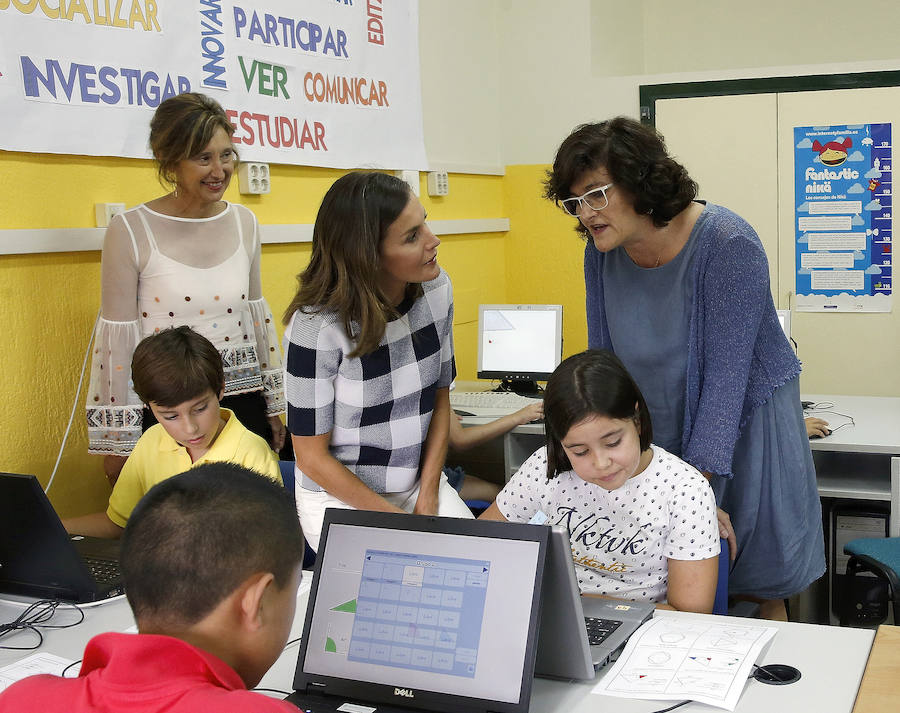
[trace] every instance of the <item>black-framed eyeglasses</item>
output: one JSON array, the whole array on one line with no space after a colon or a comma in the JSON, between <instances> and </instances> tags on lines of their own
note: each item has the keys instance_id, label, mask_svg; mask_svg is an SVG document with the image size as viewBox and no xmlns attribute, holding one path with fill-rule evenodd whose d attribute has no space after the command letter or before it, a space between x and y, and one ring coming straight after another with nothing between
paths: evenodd
<instances>
[{"instance_id":1,"label":"black-framed eyeglasses","mask_svg":"<svg viewBox=\"0 0 900 713\"><path fill-rule=\"evenodd\" d=\"M566 199L558 203L567 214L577 217L581 214L582 204L585 204L596 211L605 209L608 205L608 197L606 191L615 184L610 183L609 184L587 191L583 195Z\"/></svg>"}]
</instances>

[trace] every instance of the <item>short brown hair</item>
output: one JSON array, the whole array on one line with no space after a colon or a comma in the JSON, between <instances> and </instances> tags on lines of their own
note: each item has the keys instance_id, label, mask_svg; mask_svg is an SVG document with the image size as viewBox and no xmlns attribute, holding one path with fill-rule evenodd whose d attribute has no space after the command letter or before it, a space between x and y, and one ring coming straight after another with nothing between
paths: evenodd
<instances>
[{"instance_id":1,"label":"short brown hair","mask_svg":"<svg viewBox=\"0 0 900 713\"><path fill-rule=\"evenodd\" d=\"M224 129L230 138L234 134L234 128L220 104L206 95L194 92L188 92L171 97L159 104L150 123L149 144L157 164L158 177L163 184L175 185L174 169L179 162L200 153L209 143L218 127Z\"/></svg>"},{"instance_id":2,"label":"short brown hair","mask_svg":"<svg viewBox=\"0 0 900 713\"><path fill-rule=\"evenodd\" d=\"M210 389L218 396L224 387L224 372L221 354L210 341L187 326L182 326L164 330L143 339L135 349L132 359L132 377L134 390L144 403L153 403L170 408L200 396Z\"/></svg>"}]
</instances>

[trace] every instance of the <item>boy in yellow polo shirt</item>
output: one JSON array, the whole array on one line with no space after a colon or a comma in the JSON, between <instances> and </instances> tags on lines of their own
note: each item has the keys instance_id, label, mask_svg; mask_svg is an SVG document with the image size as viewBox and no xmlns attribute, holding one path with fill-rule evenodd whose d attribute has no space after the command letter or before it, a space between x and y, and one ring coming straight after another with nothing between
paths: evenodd
<instances>
[{"instance_id":1,"label":"boy in yellow polo shirt","mask_svg":"<svg viewBox=\"0 0 900 713\"><path fill-rule=\"evenodd\" d=\"M132 361L133 390L151 410L159 423L151 427L142 435L125 464L115 485L106 511L63 520L68 532L91 536L116 538L120 536L135 505L152 486L199 463L222 461L232 462L257 471L281 483L277 457L264 440L244 427L229 409L218 407L224 388L224 372L220 354L208 340L186 326L161 331L142 340L135 350Z\"/></svg>"}]
</instances>

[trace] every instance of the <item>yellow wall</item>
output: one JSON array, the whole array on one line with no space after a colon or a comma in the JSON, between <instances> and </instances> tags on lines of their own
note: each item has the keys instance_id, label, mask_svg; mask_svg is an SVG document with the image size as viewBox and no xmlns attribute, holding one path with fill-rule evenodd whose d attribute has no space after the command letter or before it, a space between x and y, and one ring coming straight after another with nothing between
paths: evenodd
<instances>
[{"instance_id":1,"label":"yellow wall","mask_svg":"<svg viewBox=\"0 0 900 713\"><path fill-rule=\"evenodd\" d=\"M542 198L543 184L548 165L519 165L506 167L504 186L505 210L512 223L507 242L506 263L507 285L506 302L518 303L563 304L563 357L585 350L587 346L587 332L584 316L583 241L574 231L574 219L567 216L551 202Z\"/></svg>"},{"instance_id":2,"label":"yellow wall","mask_svg":"<svg viewBox=\"0 0 900 713\"><path fill-rule=\"evenodd\" d=\"M4 324L4 366L0 392L0 471L36 474L46 486L66 427L83 357L99 305L100 251L27 255L0 255L0 324ZM94 227L93 205L98 202L123 202L130 207L161 194L151 162L143 160L32 154L0 151L0 229ZM509 298L504 270L510 237L502 234L446 236L441 247L439 261L453 279L457 303L455 334L460 378L475 379L475 325L479 302L505 302ZM323 194L342 171L296 166L272 166L273 193L263 196L240 196L235 180L225 198L248 205L263 224L312 223ZM102 509L110 495L99 457L87 455L83 396L79 396L71 433L49 497L62 517ZM431 219L498 218L516 206L507 202L503 176L451 175L449 196L430 199L422 184L422 201ZM277 317L284 310L296 288L295 276L308 263L309 243L264 245L262 263L264 293Z\"/></svg>"}]
</instances>

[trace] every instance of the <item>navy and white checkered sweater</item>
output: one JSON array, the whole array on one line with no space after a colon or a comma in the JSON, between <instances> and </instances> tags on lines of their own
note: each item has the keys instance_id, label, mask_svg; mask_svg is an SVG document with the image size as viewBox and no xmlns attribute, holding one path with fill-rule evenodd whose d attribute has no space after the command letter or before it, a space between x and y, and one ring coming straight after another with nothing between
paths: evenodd
<instances>
[{"instance_id":1,"label":"navy and white checkered sweater","mask_svg":"<svg viewBox=\"0 0 900 713\"><path fill-rule=\"evenodd\" d=\"M421 284L425 294L416 300L406 299L397 309L401 316L387 323L385 334L376 350L361 357L348 357L356 344L347 335L336 312L329 310L312 313L295 312L285 334L285 382L288 430L295 435L320 435L331 431L331 454L377 493L401 492L412 488L418 479L421 454L433 412L436 389L449 386L455 377L452 336L453 305L451 281L443 269L435 280ZM302 487L316 492L323 489L302 473Z\"/></svg>"}]
</instances>

